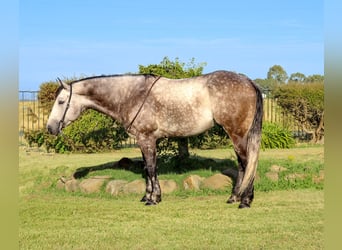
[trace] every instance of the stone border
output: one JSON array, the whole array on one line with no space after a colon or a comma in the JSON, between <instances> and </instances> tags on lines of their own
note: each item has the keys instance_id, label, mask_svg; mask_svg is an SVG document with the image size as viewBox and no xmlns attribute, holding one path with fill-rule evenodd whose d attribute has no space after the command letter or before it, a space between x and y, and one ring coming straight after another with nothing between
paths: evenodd
<instances>
[{"instance_id":1,"label":"stone border","mask_svg":"<svg viewBox=\"0 0 342 250\"><path fill-rule=\"evenodd\" d=\"M131 194L129 193L141 194L145 193L146 185L144 179L135 180L131 182L113 179L109 176L94 176L89 178L88 178L81 181L72 177L61 177L57 182L56 187L59 189L63 189L68 192L80 192L88 194L91 193L98 193L103 190L113 196L121 194ZM220 190L231 189L233 185L233 179L223 174L216 174L207 178L196 175L190 175L183 180L183 186L181 187L173 180L159 180L162 193L165 194L171 193L181 189L186 190L194 190L207 189Z\"/></svg>"}]
</instances>

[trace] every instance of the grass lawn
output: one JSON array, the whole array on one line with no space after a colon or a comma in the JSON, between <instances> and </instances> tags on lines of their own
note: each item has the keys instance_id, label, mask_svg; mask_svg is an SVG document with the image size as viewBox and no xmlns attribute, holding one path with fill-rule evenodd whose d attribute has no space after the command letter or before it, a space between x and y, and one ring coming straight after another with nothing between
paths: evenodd
<instances>
[{"instance_id":1,"label":"grass lawn","mask_svg":"<svg viewBox=\"0 0 342 250\"><path fill-rule=\"evenodd\" d=\"M141 157L138 149L121 150L117 152L96 154L76 154L60 155L28 150L21 148L19 154L19 249L323 249L323 227L324 195L322 187L307 186L272 186L266 191L268 184L261 181L260 187L256 187L255 199L251 209L239 210L236 205L225 204L230 192L178 192L163 196L163 201L158 206L148 207L137 201L142 197L138 195L122 195L114 197L104 194L92 194L68 193L55 189L55 181L62 175L69 175L79 167L99 165L117 160L125 156L130 158ZM263 150L260 155L260 164L261 180L263 171L273 164L284 166L291 171L308 171L314 173L323 168L324 151L322 146L284 150ZM233 151L220 149L207 151L194 150L196 156L218 159L234 159ZM142 178L139 174L121 170L114 170L124 178ZM216 171L208 169L204 170L199 169L199 173ZM172 176L165 172L164 176Z\"/></svg>"}]
</instances>

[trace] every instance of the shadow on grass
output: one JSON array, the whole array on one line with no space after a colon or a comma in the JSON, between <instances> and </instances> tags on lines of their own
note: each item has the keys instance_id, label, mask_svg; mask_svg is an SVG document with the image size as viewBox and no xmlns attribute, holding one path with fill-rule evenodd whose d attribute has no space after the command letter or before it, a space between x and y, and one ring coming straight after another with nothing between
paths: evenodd
<instances>
[{"instance_id":1,"label":"shadow on grass","mask_svg":"<svg viewBox=\"0 0 342 250\"><path fill-rule=\"evenodd\" d=\"M198 156L194 156L186 159L180 159L174 156L173 157L167 156L162 156L158 158L158 174L183 174L191 171L198 170L205 170L218 171L230 177L234 180L236 179L237 171L237 164L235 160L227 159L224 160L220 159L202 157ZM72 176L77 179L84 177L91 172L103 170L108 169L119 169L123 170L130 171L136 174L141 174L145 178L144 163L141 158L132 158L132 159L124 157L118 161L114 162L110 162L94 166L84 167L78 168Z\"/></svg>"}]
</instances>

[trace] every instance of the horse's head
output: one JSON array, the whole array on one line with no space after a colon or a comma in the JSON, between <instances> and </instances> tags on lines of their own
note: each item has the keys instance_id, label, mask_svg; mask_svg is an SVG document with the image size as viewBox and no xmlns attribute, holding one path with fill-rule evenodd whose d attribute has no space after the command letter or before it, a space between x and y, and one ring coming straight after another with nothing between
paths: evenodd
<instances>
[{"instance_id":1,"label":"horse's head","mask_svg":"<svg viewBox=\"0 0 342 250\"><path fill-rule=\"evenodd\" d=\"M72 86L65 83L58 79L60 85L56 99L48 119L47 125L47 129L50 133L55 135L59 134L62 129L63 128L78 118L82 111L82 107L81 103L77 99L81 97L73 92Z\"/></svg>"}]
</instances>

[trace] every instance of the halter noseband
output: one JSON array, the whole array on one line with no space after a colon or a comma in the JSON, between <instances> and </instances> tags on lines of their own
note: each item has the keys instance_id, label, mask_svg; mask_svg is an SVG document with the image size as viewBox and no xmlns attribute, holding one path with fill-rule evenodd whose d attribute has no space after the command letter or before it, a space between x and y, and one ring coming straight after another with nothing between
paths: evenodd
<instances>
[{"instance_id":1,"label":"halter noseband","mask_svg":"<svg viewBox=\"0 0 342 250\"><path fill-rule=\"evenodd\" d=\"M66 116L66 114L70 106L70 104L72 93L72 84L68 85L70 86L70 93L67 103L64 113L60 121L59 122L59 131L61 130Z\"/></svg>"}]
</instances>

